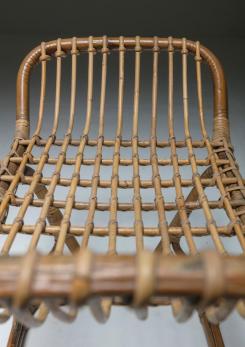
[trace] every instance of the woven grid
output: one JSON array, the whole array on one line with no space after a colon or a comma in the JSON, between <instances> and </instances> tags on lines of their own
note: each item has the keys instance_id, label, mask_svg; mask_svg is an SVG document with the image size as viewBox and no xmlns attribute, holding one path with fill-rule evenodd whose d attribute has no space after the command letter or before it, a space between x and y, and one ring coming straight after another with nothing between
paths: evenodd
<instances>
[{"instance_id":1,"label":"woven grid","mask_svg":"<svg viewBox=\"0 0 245 347\"><path fill-rule=\"evenodd\" d=\"M0 209L1 231L5 236L1 251L1 255L9 255L19 233L28 234L28 263L32 262L30 258L37 248L42 235L51 235L55 238L51 252L60 256L65 250L65 244L73 252L79 248L83 250L89 247L93 236L107 237L106 253L113 255L118 253L118 238L123 235L132 237L135 247L135 253L140 254L145 248L145 236L156 237L159 242L153 247L165 256L183 252L180 242L186 241L186 253L193 255L198 254L197 236L211 236L212 245L221 255L227 251L223 241L224 237L233 235L237 238L242 253L245 249L244 233L245 229L244 220L245 213L244 204L245 186L234 157L233 150L227 137L220 136L210 139L206 129L202 94L201 55L199 42L195 43L194 61L196 74L198 107L202 139L192 139L190 128L188 93L188 54L187 41L182 38L180 51L182 62L182 95L184 130L185 138L177 140L174 128L174 54L180 53L174 46L172 37L168 39L167 48L163 48L158 37L152 38L152 47L145 47L138 36L131 42L130 51L134 50L134 90L131 139L126 139L122 136L124 108L125 80L125 63L129 48L125 46L123 37L119 38L117 48L113 47L113 54L118 54L119 71L118 76L118 103L116 132L110 139L104 138L106 91L108 75L109 54L112 50L105 35L99 44L90 36L86 47L78 49L77 38L71 39L71 51L62 50L62 40L58 39L52 56L56 61L55 108L51 132L45 139L40 136L43 120L46 91L46 71L51 55L47 54L45 42L41 44L41 89L39 113L37 127L31 137L19 136L15 138L9 155L3 160L1 170L1 202ZM139 135L140 119L139 104L141 69L141 57L146 49L152 52L152 76L151 123L149 139L141 139ZM73 138L77 91L77 68L79 52L88 55L87 105L85 123L80 139ZM159 118L158 109L159 57L163 54L168 54L168 138L160 141L157 136L157 129ZM62 58L71 54L71 89L69 123L62 140L57 138L57 130L60 120ZM90 137L94 84L94 61L95 53L101 55L101 82L98 133L96 140ZM206 225L192 225L190 221L191 213L198 210L202 211ZM95 217L97 211L104 211L108 218L107 226L99 225ZM73 211L86 211L86 217L76 226L72 217ZM132 177L127 180L120 178L120 167L132 167ZM131 201L126 202L120 201L119 189L133 192ZM215 218L215 210L224 210L226 217L221 225L217 225ZM110 191L108 202L98 201L98 189ZM142 216L154 213L155 225L146 227ZM150 202L142 198L142 190L148 189L154 191L154 199ZM120 225L120 214L131 212L129 225L124 226ZM218 192L218 199L209 199L205 190L211 187L216 188ZM30 208L35 208L39 213L33 213L33 224L26 224L25 219ZM141 177L141 167L150 167L152 179L146 179ZM102 166L112 167L111 177L101 178ZM171 168L172 177L168 179L161 177L161 169ZM9 208L15 207L15 217L11 223L6 218ZM92 167L92 176L85 178L81 176L85 166ZM183 178L180 171L184 167L191 169L191 178ZM87 147L96 149L94 157L86 158L84 154ZM79 188L89 188L89 197L83 201L83 194L78 194ZM64 165L72 168L70 177L61 176ZM131 158L125 158L119 153L125 148L131 149ZM206 149L207 158L199 158L195 149ZM113 152L110 158L103 158L104 148L112 148ZM139 151L143 148L148 149L150 154L148 158L142 158ZM59 187L66 188L63 199L56 198ZM159 149L169 149L169 157L159 156ZM188 158L181 158L178 153L178 149L186 149ZM52 310L64 318L57 305L50 305ZM25 196L18 196L18 188L25 187ZM50 153L54 146L59 154L54 158ZM70 147L76 152L72 158L67 155ZM44 169L48 164L51 175L45 176ZM168 216L168 212L176 212L175 217L171 221ZM171 201L168 200L168 188L172 189ZM191 192L186 197L184 191L187 187ZM26 121L19 119L18 124L23 125ZM39 157L34 154L36 148L40 153ZM68 317L74 315L73 310Z\"/></svg>"}]
</instances>

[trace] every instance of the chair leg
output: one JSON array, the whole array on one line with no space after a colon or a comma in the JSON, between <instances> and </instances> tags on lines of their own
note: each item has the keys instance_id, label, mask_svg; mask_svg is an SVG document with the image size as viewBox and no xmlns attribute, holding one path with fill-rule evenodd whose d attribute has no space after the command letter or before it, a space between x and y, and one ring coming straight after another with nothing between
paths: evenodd
<instances>
[{"instance_id":1,"label":"chair leg","mask_svg":"<svg viewBox=\"0 0 245 347\"><path fill-rule=\"evenodd\" d=\"M213 324L208 321L206 316L205 313L199 313L199 318L203 328L205 335L207 341L208 347L225 347L221 332L218 324Z\"/></svg>"},{"instance_id":2,"label":"chair leg","mask_svg":"<svg viewBox=\"0 0 245 347\"><path fill-rule=\"evenodd\" d=\"M24 347L27 335L29 328L26 327L20 323L15 320L13 320L13 322L7 345L7 347Z\"/></svg>"}]
</instances>

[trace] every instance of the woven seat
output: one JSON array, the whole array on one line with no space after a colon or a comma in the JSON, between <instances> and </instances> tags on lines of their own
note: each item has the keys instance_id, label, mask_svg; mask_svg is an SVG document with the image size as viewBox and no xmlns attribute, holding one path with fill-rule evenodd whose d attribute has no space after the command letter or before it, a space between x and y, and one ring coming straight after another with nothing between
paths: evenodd
<instances>
[{"instance_id":1,"label":"woven seat","mask_svg":"<svg viewBox=\"0 0 245 347\"><path fill-rule=\"evenodd\" d=\"M66 39L43 43L28 54L21 65L17 80L17 109L16 132L9 154L2 160L0 176L0 212L1 224L0 295L3 312L0 317L3 322L13 314L15 320L10 340L20 347L24 340L16 337L25 332L24 326L36 326L44 322L50 311L61 320L70 321L76 317L79 306L88 304L97 321L106 321L112 305L129 305L135 309L139 318L146 318L148 306L172 304L174 314L179 322L188 319L194 310L198 310L210 346L223 346L218 324L236 307L241 315L245 316L243 297L245 293L245 260L243 256L245 248L245 185L236 162L230 139L227 109L226 85L221 65L213 53L199 43L183 39L162 38L91 37ZM38 62L41 68L40 102L36 125L30 132L29 107L30 72ZM205 121L204 92L201 67L204 61L211 72L213 87L213 133L209 134ZM56 63L54 115L47 116L54 122L49 126L44 120L49 64ZM146 54L149 62L147 69L152 76L147 81L149 100L148 125L141 118L141 90L142 60ZM69 100L69 112L61 117L63 97L61 93L63 57L71 64ZM197 108L195 115L200 136L196 139L190 115L189 84L189 65L193 66L196 88L195 101ZM75 125L76 104L79 97L77 87L80 78L87 79L86 96L80 116L80 126ZM123 132L125 113L129 113L125 99L131 92L132 112L126 123L126 128L131 129L126 137ZM125 73L127 60L130 54L133 88L129 89ZM80 60L86 57L88 66L83 76L77 72ZM175 56L180 62L178 73L182 83L175 87ZM117 105L108 119L106 112L113 98ZM96 111L99 119L93 123L93 107L96 97L99 101ZM183 112L175 114L176 93ZM164 100L159 90L163 79L166 84ZM109 79L114 78L116 91L108 88ZM178 123L182 124L183 138L175 130ZM116 66L111 77L109 67L112 59ZM165 133L160 135L158 127L163 123ZM100 90L97 96L93 89L99 84ZM237 245L232 249L229 245L234 239ZM164 62L166 58L165 71L159 70ZM98 68L101 77L95 79ZM161 103L166 105L166 113L161 107ZM58 127L62 135L58 137Z\"/></svg>"}]
</instances>

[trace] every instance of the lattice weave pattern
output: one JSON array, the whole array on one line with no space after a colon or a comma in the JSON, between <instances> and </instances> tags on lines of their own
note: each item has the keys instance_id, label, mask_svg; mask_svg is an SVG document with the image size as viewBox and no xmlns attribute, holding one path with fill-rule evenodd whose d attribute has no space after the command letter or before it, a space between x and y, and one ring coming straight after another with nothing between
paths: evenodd
<instances>
[{"instance_id":1,"label":"lattice weave pattern","mask_svg":"<svg viewBox=\"0 0 245 347\"><path fill-rule=\"evenodd\" d=\"M118 239L124 235L134 239L138 273L132 301L134 306L162 304L164 300L153 295L157 290L161 291L155 281L159 253L166 257L176 254L185 262L184 251L180 243L184 240L186 247L185 253L198 258L197 236L211 236L212 247L222 256L228 253L224 240L226 236L234 236L238 242L242 254L245 249L244 233L245 229L245 187L230 143L227 117L219 109L219 95L215 97L214 135L212 139L208 136L204 112L201 68L203 60L207 60L212 69L213 59L198 42L194 43L185 39L162 38L143 39L138 36L130 39L122 37L115 39L105 37L99 38L61 40L51 43L42 43L33 56L33 63L39 61L41 65L41 82L39 111L37 125L33 135L29 137L29 121L25 114L25 104L19 106L16 135L10 153L2 162L0 176L1 203L0 208L1 233L5 235L1 250L2 256L8 256L19 234L28 234L28 248L23 259L23 274L19 274L15 297L8 309L20 320L36 326L43 321L50 310L62 319L71 320L76 316L77 306L87 300L91 292L91 279L97 263L88 249L93 236L103 236L107 239L106 254L112 257L122 253L118 247ZM69 312L63 311L59 306L65 302L60 298L44 304L34 303L37 318L24 306L31 296L30 290L36 269L43 266L37 253L42 235L52 235L54 241L51 253L60 258L67 246L72 253L79 250L78 255L73 259L74 271L70 286ZM140 111L141 60L146 50L151 52L152 62L151 97L151 123L148 140L139 137ZM117 125L115 134L109 139L104 137L109 57L111 52L118 55ZM88 54L87 95L85 122L79 139L73 138L74 122L76 107L79 54ZM208 272L204 298L198 306L204 307L223 294L225 284L219 257L211 253L210 258L203 256L201 262ZM69 121L62 140L57 137L57 130L60 123L62 58L71 55L71 83ZM167 100L168 138L160 140L156 134L160 116L158 112L159 93L159 63L162 54L167 54L168 59L167 78ZM134 85L131 139L123 138L124 100L127 82L125 78L125 67L128 51L134 51ZM193 139L190 128L188 85L188 53L194 54L198 108L202 139ZM56 60L55 95L55 104L52 129L47 137L41 137L46 93L47 66L51 58ZM174 101L174 55L180 52L181 56L184 139L178 140L175 132ZM97 139L90 138L94 91L94 54L101 55L100 101ZM125 300L118 295L92 300L88 303L98 320L106 320L112 303L124 304ZM209 313L210 320L215 322L226 316L234 306L235 301L220 302L218 310L211 307ZM189 315L197 304L173 298L172 303L175 311L180 320ZM147 236L157 237L159 242L155 248L157 255L145 251L145 240ZM198 210L203 212L205 225L193 225L190 221L191 213ZM94 221L97 211L105 211L108 215L107 227ZM120 214L132 211L133 224L120 225ZM86 217L76 226L72 220L73 211L86 211ZM121 189L132 190L132 201L121 202L119 193ZM149 202L142 199L142 190L153 189L155 199ZM107 202L99 201L98 194L99 189L109 190L111 196ZM132 167L132 178L121 179L120 167ZM36 208L38 216L32 218L32 225L24 222L30 208ZM144 215L154 213L156 225L144 226ZM215 210L224 210L226 218L222 224L216 224ZM220 196L216 199L210 199L205 191L214 186ZM101 170L103 166L111 167L111 177L101 179ZM150 167L152 179L141 178L142 167ZM93 168L91 177L81 178L83 170L87 165ZM85 153L87 147L97 149L94 158L86 158ZM172 177L165 180L160 173L168 167L172 169ZM79 188L89 188L89 197L85 202L82 194L78 195ZM64 165L73 168L70 177L61 176ZM56 193L59 187L67 188L64 199L57 198ZM9 223L7 216L10 207L15 207L15 218ZM190 168L191 177L183 178L180 171L184 167ZM131 158L125 158L120 154L124 148L131 148ZM111 158L103 158L104 148L113 148ZM200 158L196 154L198 149L205 149L208 157ZM149 149L149 158L141 158L140 149ZM187 158L179 158L178 149L185 149L188 154ZM220 270L219 279L209 270L213 266ZM161 149L169 149L169 158L159 155ZM19 186L26 187L25 196L18 196ZM44 168L49 165L52 174L45 177ZM68 151L71 146L75 152L74 157L68 157ZM166 191L172 189L171 201L167 200ZM177 213L170 222L168 215L171 211ZM59 152L55 157L50 154L53 147ZM34 154L35 147L40 150L40 157ZM189 196L185 196L185 188L190 188ZM241 312L244 303L239 302Z\"/></svg>"}]
</instances>

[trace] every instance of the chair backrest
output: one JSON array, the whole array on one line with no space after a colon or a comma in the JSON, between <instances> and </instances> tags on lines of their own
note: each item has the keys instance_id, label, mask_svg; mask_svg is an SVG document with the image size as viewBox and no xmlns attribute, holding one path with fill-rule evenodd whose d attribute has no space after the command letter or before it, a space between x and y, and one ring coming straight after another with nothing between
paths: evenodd
<instances>
[{"instance_id":1,"label":"chair backrest","mask_svg":"<svg viewBox=\"0 0 245 347\"><path fill-rule=\"evenodd\" d=\"M214 112L213 137L214 140L224 137L229 141L229 129L227 109L227 103L226 84L223 71L221 65L218 60L212 52L197 42L190 41L185 39L153 37L154 38L136 37L102 37L76 38L68 39L60 39L42 44L31 51L23 61L18 72L17 83L17 91L16 136L25 139L29 138L29 130L30 126L29 119L29 85L30 73L34 65L40 62L42 65L42 79L39 118L40 122L42 121L43 107L43 100L45 95L46 81L46 68L47 60L54 56L57 61L56 92L56 114L58 110L60 99L59 91L60 85L60 72L61 57L70 53L74 60L72 78L75 84L76 75L75 58L79 52L88 52L90 63L94 52L100 52L103 56L113 50L118 50L122 60L126 50L135 50L135 55L140 57L139 53L145 50L153 50L153 55L160 51L167 51L169 56L175 51L181 51L182 57L190 53L194 54L197 67L202 59L207 62L212 73L213 87ZM135 60L135 70L139 67L140 61ZM88 87L88 95L93 83L88 80L88 84L91 83ZM182 69L184 72L185 66L185 60L182 59ZM75 92L75 85L73 85L72 97L74 98ZM91 65L89 74L93 74L93 66ZM71 107L74 108L74 101ZM74 113L73 109L70 113Z\"/></svg>"}]
</instances>

